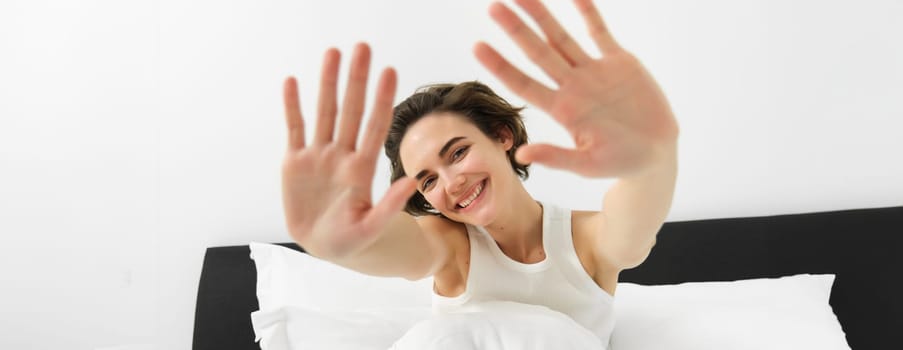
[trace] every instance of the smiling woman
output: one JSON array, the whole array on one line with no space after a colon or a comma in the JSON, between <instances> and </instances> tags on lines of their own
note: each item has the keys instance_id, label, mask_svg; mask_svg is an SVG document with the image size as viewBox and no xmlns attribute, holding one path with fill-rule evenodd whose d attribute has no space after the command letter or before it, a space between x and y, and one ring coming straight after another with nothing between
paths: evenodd
<instances>
[{"instance_id":1,"label":"smiling woman","mask_svg":"<svg viewBox=\"0 0 903 350\"><path fill-rule=\"evenodd\" d=\"M430 135L416 134L405 138L408 130L425 116L432 115L465 118L457 122L449 120L444 123L465 128L464 132L475 127L481 135L471 134L470 138L459 136L443 139L444 143L435 155L445 159L445 152L454 145L456 150L451 155L456 162L463 154L458 154L461 150L468 151L474 140L484 138L509 143L504 151L511 168L523 180L529 176L529 165L517 163L514 155L517 149L529 141L520 113L523 108L514 107L496 94L487 86L478 82L466 82L458 84L438 84L422 88L395 107L393 119L385 144L385 152L390 161L392 170L391 181L395 181L409 174L416 174L420 191L411 196L404 209L412 215L439 214L424 197L425 184L436 180L434 175L424 179L428 172L424 170L406 170L400 153L403 139L415 149L425 150L427 141L437 142L438 135ZM443 130L442 126L438 127L426 127L422 126L416 130L426 132Z\"/></svg>"},{"instance_id":2,"label":"smiling woman","mask_svg":"<svg viewBox=\"0 0 903 350\"><path fill-rule=\"evenodd\" d=\"M361 143L357 144L371 53L366 43L356 46L340 120L337 124L336 94L339 53L335 49L327 51L322 75L318 117L313 143L306 145L295 80L289 77L285 86L285 104L290 143L283 170L283 195L288 229L295 241L313 255L371 275L404 277L412 280L434 276L435 309L454 313L493 300L539 305L567 315L607 344L614 324L612 301L620 271L637 266L646 258L671 205L677 169L677 123L661 90L639 61L616 42L590 0L574 1L603 57L591 58L570 36L539 1L525 0L517 2L539 25L548 41L532 31L506 5L494 3L489 13L523 51L558 85L550 88L522 73L486 44L477 44L474 52L480 62L514 92L546 112L572 135L576 149L529 144L520 112L486 86L476 82L427 86L392 109L396 77L393 69L383 70L373 111ZM522 184L533 161L588 177L619 179L603 197L605 211L573 211L533 199ZM383 141L392 167L392 185L382 202L373 203L370 198L376 156Z\"/></svg>"},{"instance_id":3,"label":"smiling woman","mask_svg":"<svg viewBox=\"0 0 903 350\"><path fill-rule=\"evenodd\" d=\"M425 169L436 192L451 164L424 164L396 181L402 189L381 200L390 186L390 169L380 134L346 148L331 132L329 142L314 143L318 124L336 131L357 112L341 97L366 105L365 119L369 117L381 69L389 64L398 69L397 89L377 108L390 126L393 107L427 83L479 80L522 111L531 144L545 142L572 148L572 132L584 127L564 127L520 86L543 87L525 79L501 80L482 67L471 50L477 40L485 40L514 66L553 91L577 91L548 77L489 16L490 1L405 0L392 2L361 0L309 1L184 1L172 0L94 1L0 1L0 234L8 248L0 259L3 288L0 349L111 348L140 343L156 349L187 349L196 294L214 321L235 320L234 327L209 327L211 338L228 345L211 349L235 349L236 339L253 345L253 335L239 332L258 303L250 288L248 302L239 304L229 287L239 281L231 269L207 276L227 287L214 294L196 284L202 247L242 245L250 241L300 242L312 249L331 246L351 257L341 262L373 274L419 278L443 270L429 266L434 256L450 252L444 239L471 238L460 226L489 229L493 242L479 237L496 260L496 247L514 262L537 264L546 258L535 237L510 225L503 231L426 214L414 219L403 210L411 195L420 194L415 176ZM689 220L903 205L903 149L903 39L903 1L621 1L595 0L619 45L638 57L661 84L680 122L680 175L669 220ZM795 223L776 228L752 220L743 225L679 226L656 233L656 246L640 267L619 273L618 281L638 280L630 271L655 269L658 283L753 277L754 266L774 266L768 274L838 272L832 302L854 349L893 348L903 324L900 229L903 212L892 211L879 220L869 216L814 220L801 231ZM612 205L602 206L602 193L629 172L588 179L573 171L555 171L531 157L526 191L543 205L604 212L616 220L616 192L607 191ZM316 176L288 178L285 218L277 170L285 147L280 83L289 72L298 72L307 126L305 147L292 149L288 165L320 152L327 155L307 164ZM544 1L553 17L520 9L537 7L521 0L502 0L544 40L559 38L539 25L554 17L591 58L602 58L573 1ZM355 42L365 39L374 50L366 101L344 85ZM470 206L478 212L531 202L492 202L500 193L500 172L460 171L465 180L487 179ZM330 44L342 49L339 90L318 87L322 54ZM450 268L436 294L458 296L469 286ZM460 165L488 154L455 143L445 156L461 151ZM531 239L520 252L502 233L519 231ZM583 274L606 281L589 254ZM525 210L520 219L538 228L542 217ZM443 144L423 145L423 154L435 159ZM245 308L233 319L222 315L235 304ZM599 239L599 251L616 246L617 239ZM629 300L629 288L615 290L618 303ZM322 189L290 191L308 180ZM252 264L246 249L230 261ZM552 47L549 55L583 67ZM506 11L493 4L492 17L503 20ZM493 73L510 67L484 60ZM371 159L377 162L369 179L363 170ZM467 202L469 188L449 201ZM340 285L324 283L316 287L336 292ZM620 50L609 50L605 58L625 57ZM477 58L492 58L482 43ZM325 100L318 120L317 92ZM461 264L472 258L459 250ZM327 258L328 248L313 251Z\"/></svg>"}]
</instances>

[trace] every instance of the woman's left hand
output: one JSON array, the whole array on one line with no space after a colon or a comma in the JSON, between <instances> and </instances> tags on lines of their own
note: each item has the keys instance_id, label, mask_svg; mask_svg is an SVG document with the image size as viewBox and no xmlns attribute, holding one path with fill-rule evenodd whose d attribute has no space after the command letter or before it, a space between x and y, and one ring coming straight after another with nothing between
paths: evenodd
<instances>
[{"instance_id":1,"label":"woman's left hand","mask_svg":"<svg viewBox=\"0 0 903 350\"><path fill-rule=\"evenodd\" d=\"M590 34L604 57L592 58L577 44L538 0L515 0L538 23L548 41L542 39L513 12L500 2L491 5L490 14L526 54L535 63L558 85L557 91L547 87L528 76L512 65L486 43L477 43L475 53L480 62L509 88L530 103L548 113L573 136L575 149L568 149L546 144L531 144L522 146L516 153L517 160L522 163L540 163L550 167L568 170L589 177L625 177L644 171L670 157L676 157L678 126L667 100L655 80L636 57L622 48L613 38L591 0L574 0L587 25Z\"/></svg>"}]
</instances>

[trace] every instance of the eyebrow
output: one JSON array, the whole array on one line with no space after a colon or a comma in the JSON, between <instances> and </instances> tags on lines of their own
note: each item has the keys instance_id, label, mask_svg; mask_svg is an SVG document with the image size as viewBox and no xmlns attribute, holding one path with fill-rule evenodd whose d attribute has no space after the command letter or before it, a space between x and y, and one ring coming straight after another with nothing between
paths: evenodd
<instances>
[{"instance_id":1,"label":"eyebrow","mask_svg":"<svg viewBox=\"0 0 903 350\"><path fill-rule=\"evenodd\" d=\"M448 140L440 150L438 154L439 158L444 158L446 154L450 147L460 140L465 139L465 137L461 136L457 136L459 137L454 137ZM426 170L422 170L416 175L416 179L419 180L426 176L427 172Z\"/></svg>"}]
</instances>

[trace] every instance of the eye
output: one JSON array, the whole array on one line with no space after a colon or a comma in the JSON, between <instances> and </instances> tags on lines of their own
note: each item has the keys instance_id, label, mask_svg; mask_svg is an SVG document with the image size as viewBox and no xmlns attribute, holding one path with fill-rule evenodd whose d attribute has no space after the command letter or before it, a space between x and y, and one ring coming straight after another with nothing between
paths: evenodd
<instances>
[{"instance_id":1,"label":"eye","mask_svg":"<svg viewBox=\"0 0 903 350\"><path fill-rule=\"evenodd\" d=\"M466 153L469 148L469 146L463 146L465 147L458 148L452 155L452 160L456 160L460 158Z\"/></svg>"},{"instance_id":2,"label":"eye","mask_svg":"<svg viewBox=\"0 0 903 350\"><path fill-rule=\"evenodd\" d=\"M422 190L427 190L432 184L434 180L433 177L428 177L427 179L423 181L422 186Z\"/></svg>"}]
</instances>

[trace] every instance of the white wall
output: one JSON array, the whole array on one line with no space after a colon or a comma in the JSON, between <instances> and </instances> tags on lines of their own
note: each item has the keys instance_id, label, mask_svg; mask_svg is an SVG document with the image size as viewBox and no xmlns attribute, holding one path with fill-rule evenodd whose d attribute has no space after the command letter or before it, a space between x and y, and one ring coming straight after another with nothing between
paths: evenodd
<instances>
[{"instance_id":1,"label":"white wall","mask_svg":"<svg viewBox=\"0 0 903 350\"><path fill-rule=\"evenodd\" d=\"M424 83L481 79L517 104L521 101L478 65L469 50L476 39L485 39L530 72L538 74L486 15L487 1L253 1L97 0L89 1L18 1L0 2L0 234L5 250L0 256L0 330L0 349L94 349L132 344L134 349L185 349L190 348L196 288L205 247L245 244L251 241L285 241L279 187L279 168L285 140L280 91L282 78L292 73L300 78L305 112L312 116L322 53L329 45L343 49L345 64L355 41L368 40L374 49L373 72L391 63L400 73L398 100ZM681 124L680 173L670 220L757 215L882 206L903 205L903 137L903 69L902 2L892 0L842 1L614 1L597 1L618 39L644 61L666 91ZM535 197L584 209L597 208L609 180L590 180L537 167L526 185ZM565 132L535 108L526 112L532 140L570 144ZM550 4L583 43L590 44L580 19L566 1ZM378 197L387 186L387 164L383 160L374 189Z\"/></svg>"}]
</instances>

